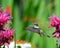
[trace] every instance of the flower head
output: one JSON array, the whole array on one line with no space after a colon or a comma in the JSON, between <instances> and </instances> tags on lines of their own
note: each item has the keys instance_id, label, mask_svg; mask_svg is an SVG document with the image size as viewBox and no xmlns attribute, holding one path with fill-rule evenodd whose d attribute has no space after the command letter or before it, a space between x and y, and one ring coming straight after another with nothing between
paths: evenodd
<instances>
[{"instance_id":1,"label":"flower head","mask_svg":"<svg viewBox=\"0 0 60 48\"><path fill-rule=\"evenodd\" d=\"M13 37L15 30L6 28L3 26L7 23L10 23L12 17L11 16L11 8L10 7L6 7L8 8L4 11L3 12L1 5L0 8L0 45L3 45L11 43L8 41L11 39L13 39Z\"/></svg>"},{"instance_id":2,"label":"flower head","mask_svg":"<svg viewBox=\"0 0 60 48\"><path fill-rule=\"evenodd\" d=\"M51 16L49 17L51 21L51 26L53 27L57 27L55 26L60 25L60 18L59 18L56 16Z\"/></svg>"},{"instance_id":3,"label":"flower head","mask_svg":"<svg viewBox=\"0 0 60 48\"><path fill-rule=\"evenodd\" d=\"M58 30L54 30L56 31L52 34L54 38L55 37L60 38L60 31Z\"/></svg>"},{"instance_id":4,"label":"flower head","mask_svg":"<svg viewBox=\"0 0 60 48\"><path fill-rule=\"evenodd\" d=\"M9 40L12 39L13 39L13 37L15 30L11 29L5 29L5 31L2 30L0 33L0 42L1 44L0 45L2 45L6 43L9 44L10 43Z\"/></svg>"},{"instance_id":5,"label":"flower head","mask_svg":"<svg viewBox=\"0 0 60 48\"><path fill-rule=\"evenodd\" d=\"M59 18L56 16L51 16L50 18L51 22L50 22L52 27L55 27L56 31L55 29L55 33L54 31L52 35L54 36L52 37L56 37L59 38L60 36L60 18Z\"/></svg>"},{"instance_id":6,"label":"flower head","mask_svg":"<svg viewBox=\"0 0 60 48\"><path fill-rule=\"evenodd\" d=\"M0 26L2 26L4 25L10 21L12 17L10 16L10 12L7 11L0 12ZM1 8L1 7L0 7ZM1 9L0 10L1 10Z\"/></svg>"}]
</instances>

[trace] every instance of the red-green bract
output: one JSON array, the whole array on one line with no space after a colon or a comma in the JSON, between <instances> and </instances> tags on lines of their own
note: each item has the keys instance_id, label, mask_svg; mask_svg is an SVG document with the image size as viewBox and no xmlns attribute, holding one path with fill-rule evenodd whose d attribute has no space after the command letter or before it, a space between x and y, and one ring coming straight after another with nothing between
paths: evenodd
<instances>
[{"instance_id":1,"label":"red-green bract","mask_svg":"<svg viewBox=\"0 0 60 48\"><path fill-rule=\"evenodd\" d=\"M0 11L0 26L2 26L6 24L6 23L10 23L8 22L10 21L12 17L10 16L10 12L6 11L2 11L1 13L2 8ZM0 6L0 8L1 8L1 7Z\"/></svg>"}]
</instances>

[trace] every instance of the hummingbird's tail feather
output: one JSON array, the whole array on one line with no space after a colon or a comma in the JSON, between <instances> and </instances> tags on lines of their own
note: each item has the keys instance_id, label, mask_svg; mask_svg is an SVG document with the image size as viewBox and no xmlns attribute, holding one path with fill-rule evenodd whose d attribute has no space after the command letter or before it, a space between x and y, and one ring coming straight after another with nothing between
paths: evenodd
<instances>
[{"instance_id":1,"label":"hummingbird's tail feather","mask_svg":"<svg viewBox=\"0 0 60 48\"><path fill-rule=\"evenodd\" d=\"M49 37L50 39L50 36L43 32L41 32L38 34Z\"/></svg>"},{"instance_id":2,"label":"hummingbird's tail feather","mask_svg":"<svg viewBox=\"0 0 60 48\"><path fill-rule=\"evenodd\" d=\"M43 32L44 36L46 36L50 38L50 36L48 34L44 33Z\"/></svg>"}]
</instances>

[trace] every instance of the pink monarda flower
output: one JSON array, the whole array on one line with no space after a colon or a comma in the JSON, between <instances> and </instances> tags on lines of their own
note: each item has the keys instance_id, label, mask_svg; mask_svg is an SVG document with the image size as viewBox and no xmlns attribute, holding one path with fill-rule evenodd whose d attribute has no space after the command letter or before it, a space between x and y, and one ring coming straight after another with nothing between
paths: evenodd
<instances>
[{"instance_id":1,"label":"pink monarda flower","mask_svg":"<svg viewBox=\"0 0 60 48\"><path fill-rule=\"evenodd\" d=\"M5 11L3 11L1 5L0 7L0 46L3 45L9 44L11 42L9 40L13 39L15 30L6 28L3 26L7 23L11 23L11 17L12 19L11 14L11 7L9 5Z\"/></svg>"},{"instance_id":2,"label":"pink monarda flower","mask_svg":"<svg viewBox=\"0 0 60 48\"><path fill-rule=\"evenodd\" d=\"M55 31L53 34L53 37L55 37L59 38L60 36L60 18L59 18L56 16L51 16L50 18L51 22L50 23L53 28L54 26L56 30Z\"/></svg>"},{"instance_id":3,"label":"pink monarda flower","mask_svg":"<svg viewBox=\"0 0 60 48\"><path fill-rule=\"evenodd\" d=\"M57 27L55 26L60 25L60 18L56 16L51 16L49 17L51 21L52 22L50 22L52 27Z\"/></svg>"},{"instance_id":4,"label":"pink monarda flower","mask_svg":"<svg viewBox=\"0 0 60 48\"><path fill-rule=\"evenodd\" d=\"M6 24L6 23L9 23L12 17L10 16L10 12L7 11L2 11L2 12L0 12L0 27ZM3 9L0 9L0 11ZM1 7L0 7L1 8Z\"/></svg>"},{"instance_id":5,"label":"pink monarda flower","mask_svg":"<svg viewBox=\"0 0 60 48\"><path fill-rule=\"evenodd\" d=\"M10 43L9 40L12 39L13 39L13 37L15 30L11 29L5 29L5 32L3 29L0 33L0 45L10 44L8 43Z\"/></svg>"}]
</instances>

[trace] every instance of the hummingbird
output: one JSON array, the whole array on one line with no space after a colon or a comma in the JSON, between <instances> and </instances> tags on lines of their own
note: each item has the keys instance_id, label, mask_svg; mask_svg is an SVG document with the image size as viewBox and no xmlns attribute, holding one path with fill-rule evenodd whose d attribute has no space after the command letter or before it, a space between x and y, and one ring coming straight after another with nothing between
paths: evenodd
<instances>
[{"instance_id":1,"label":"hummingbird","mask_svg":"<svg viewBox=\"0 0 60 48\"><path fill-rule=\"evenodd\" d=\"M34 23L33 27L26 27L25 30L28 30L32 32L37 33L40 35L41 35L45 36L50 37L50 36L43 32L43 31L39 26L37 23Z\"/></svg>"}]
</instances>

